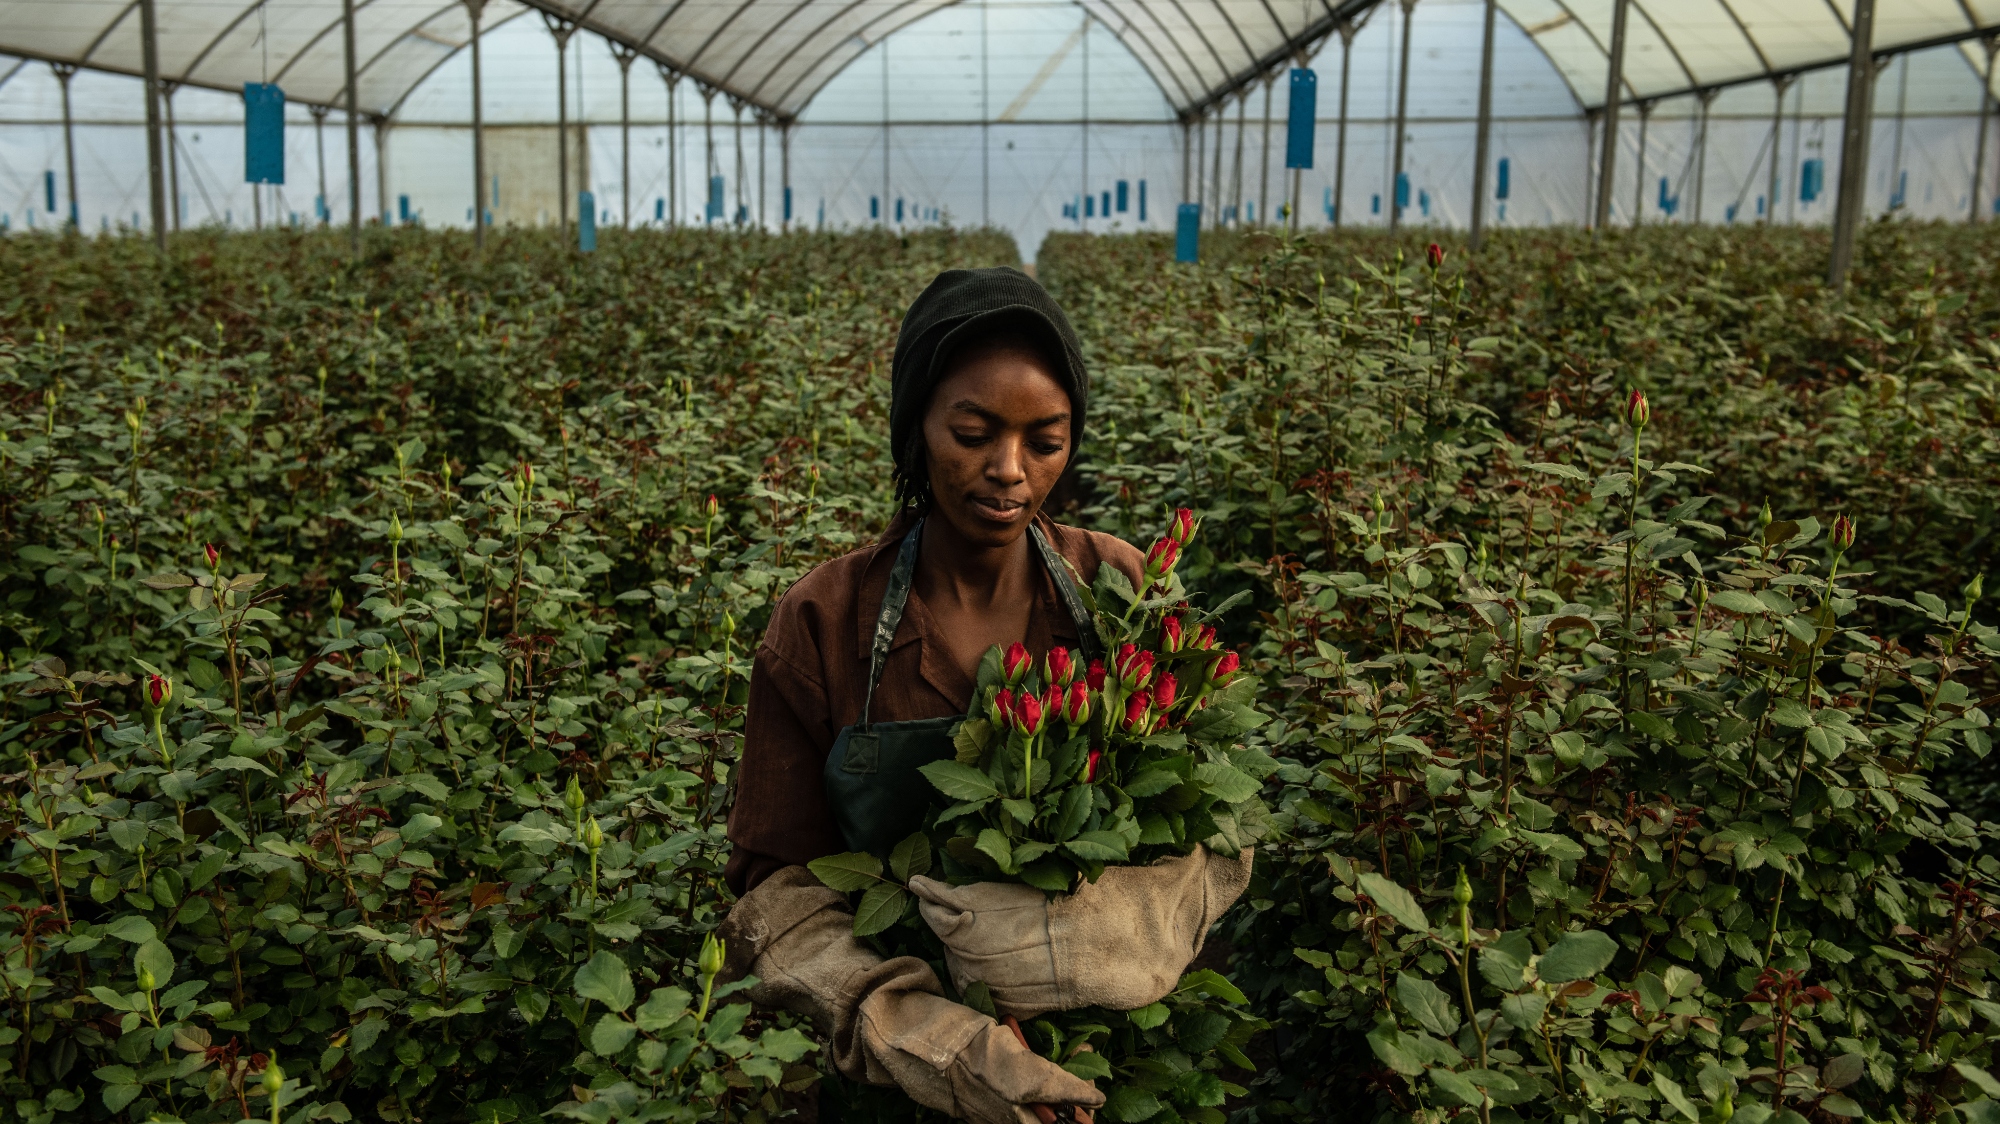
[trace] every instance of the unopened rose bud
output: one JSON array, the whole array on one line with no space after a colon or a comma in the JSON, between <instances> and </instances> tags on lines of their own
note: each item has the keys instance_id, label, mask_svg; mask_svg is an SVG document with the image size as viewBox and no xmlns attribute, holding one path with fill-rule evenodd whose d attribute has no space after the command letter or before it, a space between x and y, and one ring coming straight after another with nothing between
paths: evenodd
<instances>
[{"instance_id":1,"label":"unopened rose bud","mask_svg":"<svg viewBox=\"0 0 2000 1124\"><path fill-rule=\"evenodd\" d=\"M1650 409L1648 401L1643 391L1634 389L1628 397L1625 409L1625 419L1628 425L1635 430L1642 430L1650 421Z\"/></svg>"},{"instance_id":2,"label":"unopened rose bud","mask_svg":"<svg viewBox=\"0 0 2000 1124\"><path fill-rule=\"evenodd\" d=\"M1843 552L1854 544L1856 536L1856 527L1845 514L1835 517L1830 529L1830 541L1837 552Z\"/></svg>"},{"instance_id":3,"label":"unopened rose bud","mask_svg":"<svg viewBox=\"0 0 2000 1124\"><path fill-rule=\"evenodd\" d=\"M1038 736L1044 728L1046 716L1043 710L1041 699L1031 693L1023 692L1015 702L1014 716L1016 728L1030 737Z\"/></svg>"},{"instance_id":4,"label":"unopened rose bud","mask_svg":"<svg viewBox=\"0 0 2000 1124\"><path fill-rule=\"evenodd\" d=\"M1091 712L1089 688L1083 682L1074 682L1069 685L1062 701L1061 716L1070 727L1081 727L1088 723Z\"/></svg>"},{"instance_id":5,"label":"unopened rose bud","mask_svg":"<svg viewBox=\"0 0 2000 1124\"><path fill-rule=\"evenodd\" d=\"M1084 779L1086 783L1094 783L1097 777L1103 755L1101 749L1091 748L1088 753L1086 771Z\"/></svg>"},{"instance_id":6,"label":"unopened rose bud","mask_svg":"<svg viewBox=\"0 0 2000 1124\"><path fill-rule=\"evenodd\" d=\"M336 589L331 592L329 602L334 614L338 615L344 607L344 597L340 590Z\"/></svg>"},{"instance_id":7,"label":"unopened rose bud","mask_svg":"<svg viewBox=\"0 0 2000 1124\"><path fill-rule=\"evenodd\" d=\"M1196 521L1193 511L1187 508L1177 508L1170 520L1167 537L1184 547L1192 538L1196 529Z\"/></svg>"},{"instance_id":8,"label":"unopened rose bud","mask_svg":"<svg viewBox=\"0 0 2000 1124\"><path fill-rule=\"evenodd\" d=\"M392 514L391 522L387 531L387 540L393 544L399 544L405 535L397 515Z\"/></svg>"},{"instance_id":9,"label":"unopened rose bud","mask_svg":"<svg viewBox=\"0 0 2000 1124\"><path fill-rule=\"evenodd\" d=\"M137 968L137 983L140 990L146 992L151 992L157 989L157 978L150 968L142 965Z\"/></svg>"},{"instance_id":10,"label":"unopened rose bud","mask_svg":"<svg viewBox=\"0 0 2000 1124\"><path fill-rule=\"evenodd\" d=\"M1145 576L1149 584L1160 582L1172 571L1177 563L1181 545L1170 538L1163 538L1156 541L1148 551L1145 562Z\"/></svg>"},{"instance_id":11,"label":"unopened rose bud","mask_svg":"<svg viewBox=\"0 0 2000 1124\"><path fill-rule=\"evenodd\" d=\"M1147 691L1141 690L1134 693L1127 701L1122 727L1127 731L1139 736L1144 736L1150 724L1151 697Z\"/></svg>"},{"instance_id":12,"label":"unopened rose bud","mask_svg":"<svg viewBox=\"0 0 2000 1124\"><path fill-rule=\"evenodd\" d=\"M1969 606L1978 602L1983 594L1983 573L1978 573L1963 588L1962 593Z\"/></svg>"},{"instance_id":13,"label":"unopened rose bud","mask_svg":"<svg viewBox=\"0 0 2000 1124\"><path fill-rule=\"evenodd\" d=\"M1154 653L1139 650L1129 642L1122 646L1115 660L1120 685L1130 691L1144 687L1151 677L1154 663Z\"/></svg>"},{"instance_id":14,"label":"unopened rose bud","mask_svg":"<svg viewBox=\"0 0 2000 1124\"><path fill-rule=\"evenodd\" d=\"M710 494L707 498L704 510L706 517L713 518L719 514L719 502L716 494Z\"/></svg>"},{"instance_id":15,"label":"unopened rose bud","mask_svg":"<svg viewBox=\"0 0 2000 1124\"><path fill-rule=\"evenodd\" d=\"M205 543L203 548L205 561L211 570L219 569L220 555L219 549L213 543Z\"/></svg>"},{"instance_id":16,"label":"unopened rose bud","mask_svg":"<svg viewBox=\"0 0 2000 1124\"><path fill-rule=\"evenodd\" d=\"M1045 658L1044 671L1046 681L1052 685L1066 685L1075 678L1077 671L1074 653L1068 648L1059 646L1051 649Z\"/></svg>"},{"instance_id":17,"label":"unopened rose bud","mask_svg":"<svg viewBox=\"0 0 2000 1124\"><path fill-rule=\"evenodd\" d=\"M164 708L172 699L174 686L170 678L156 674L150 674L146 682L146 692L151 705L155 710Z\"/></svg>"},{"instance_id":18,"label":"unopened rose bud","mask_svg":"<svg viewBox=\"0 0 2000 1124\"><path fill-rule=\"evenodd\" d=\"M1453 900L1462 907L1472 902L1473 893L1467 875L1462 864L1459 869L1453 893Z\"/></svg>"},{"instance_id":19,"label":"unopened rose bud","mask_svg":"<svg viewBox=\"0 0 2000 1124\"><path fill-rule=\"evenodd\" d=\"M1177 697L1178 684L1174 675L1169 672L1162 672L1156 679L1152 688L1152 696L1155 707L1162 713L1171 709Z\"/></svg>"},{"instance_id":20,"label":"unopened rose bud","mask_svg":"<svg viewBox=\"0 0 2000 1124\"><path fill-rule=\"evenodd\" d=\"M711 933L706 936L698 957L698 969L704 977L713 977L722 970L726 957L726 943Z\"/></svg>"},{"instance_id":21,"label":"unopened rose bud","mask_svg":"<svg viewBox=\"0 0 2000 1124\"><path fill-rule=\"evenodd\" d=\"M1240 658L1236 652L1227 652L1216 661L1210 676L1212 684L1217 687L1223 686L1229 678L1240 668Z\"/></svg>"},{"instance_id":22,"label":"unopened rose bud","mask_svg":"<svg viewBox=\"0 0 2000 1124\"><path fill-rule=\"evenodd\" d=\"M1169 615L1163 619L1161 626L1162 630L1162 649L1169 654L1183 650L1189 637L1180 618L1174 615Z\"/></svg>"},{"instance_id":23,"label":"unopened rose bud","mask_svg":"<svg viewBox=\"0 0 2000 1124\"><path fill-rule=\"evenodd\" d=\"M570 809L573 816L579 816L586 803L586 799L576 775L572 774L569 779L565 794L565 802Z\"/></svg>"},{"instance_id":24,"label":"unopened rose bud","mask_svg":"<svg viewBox=\"0 0 2000 1124\"><path fill-rule=\"evenodd\" d=\"M1107 675L1104 661L1100 659L1091 662L1086 671L1085 681L1089 689L1093 691L1101 691L1104 687Z\"/></svg>"},{"instance_id":25,"label":"unopened rose bud","mask_svg":"<svg viewBox=\"0 0 2000 1124\"><path fill-rule=\"evenodd\" d=\"M1024 644L1015 641L1003 653L1003 669L1008 687L1019 687L1033 668L1033 662Z\"/></svg>"},{"instance_id":26,"label":"unopened rose bud","mask_svg":"<svg viewBox=\"0 0 2000 1124\"><path fill-rule=\"evenodd\" d=\"M1773 515L1768 500L1763 505L1758 516L1758 521L1760 528L1766 527L1770 526L1773 521Z\"/></svg>"},{"instance_id":27,"label":"unopened rose bud","mask_svg":"<svg viewBox=\"0 0 2000 1124\"><path fill-rule=\"evenodd\" d=\"M584 832L584 841L588 849L593 852L600 850L604 842L604 834L595 817L585 819Z\"/></svg>"},{"instance_id":28,"label":"unopened rose bud","mask_svg":"<svg viewBox=\"0 0 2000 1124\"><path fill-rule=\"evenodd\" d=\"M1428 244L1426 253L1429 266L1433 271L1439 269L1445 260L1446 253L1438 243L1433 242Z\"/></svg>"},{"instance_id":29,"label":"unopened rose bud","mask_svg":"<svg viewBox=\"0 0 2000 1124\"><path fill-rule=\"evenodd\" d=\"M285 1082L285 1074L274 1056L267 1061L262 1077L262 1085L266 1095L275 1100L280 1094Z\"/></svg>"},{"instance_id":30,"label":"unopened rose bud","mask_svg":"<svg viewBox=\"0 0 2000 1124\"><path fill-rule=\"evenodd\" d=\"M995 692L988 704L988 718L994 729L1007 729L1012 723L1014 702L1012 692L1004 687Z\"/></svg>"}]
</instances>

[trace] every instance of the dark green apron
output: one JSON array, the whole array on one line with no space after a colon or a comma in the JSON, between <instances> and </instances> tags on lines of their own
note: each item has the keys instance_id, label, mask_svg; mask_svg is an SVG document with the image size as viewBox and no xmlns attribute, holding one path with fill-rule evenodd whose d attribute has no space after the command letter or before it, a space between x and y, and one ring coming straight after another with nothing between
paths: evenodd
<instances>
[{"instance_id":1,"label":"dark green apron","mask_svg":"<svg viewBox=\"0 0 2000 1124\"><path fill-rule=\"evenodd\" d=\"M919 769L930 762L955 756L954 735L964 716L878 723L868 721L873 695L904 612L911 587L923 524L921 518L902 540L879 611L871 647L871 664L860 724L841 729L823 769L824 790L847 847L885 857L896 844L922 828L925 812L939 796ZM1095 626L1070 577L1068 567L1038 527L1030 525L1030 538L1078 632L1085 665L1100 656Z\"/></svg>"}]
</instances>

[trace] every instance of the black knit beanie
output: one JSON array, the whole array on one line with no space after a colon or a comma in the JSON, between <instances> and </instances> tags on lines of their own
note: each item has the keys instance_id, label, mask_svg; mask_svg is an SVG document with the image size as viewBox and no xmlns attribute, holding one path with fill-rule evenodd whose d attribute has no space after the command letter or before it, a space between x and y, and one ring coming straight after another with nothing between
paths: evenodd
<instances>
[{"instance_id":1,"label":"black knit beanie","mask_svg":"<svg viewBox=\"0 0 2000 1124\"><path fill-rule=\"evenodd\" d=\"M899 497L907 503L920 502L929 490L920 430L935 387L945 374L943 364L967 343L1005 331L1018 332L1035 341L1071 400L1071 459L1075 459L1083 434L1089 380L1075 332L1063 310L1039 283L1018 270L1004 267L941 272L911 306L904 317L892 363L890 433Z\"/></svg>"}]
</instances>

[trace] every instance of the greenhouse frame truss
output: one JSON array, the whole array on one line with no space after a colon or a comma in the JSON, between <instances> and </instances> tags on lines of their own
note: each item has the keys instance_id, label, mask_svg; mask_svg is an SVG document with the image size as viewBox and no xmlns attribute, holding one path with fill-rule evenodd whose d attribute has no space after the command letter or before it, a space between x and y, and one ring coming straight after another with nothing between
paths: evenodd
<instances>
[{"instance_id":1,"label":"greenhouse frame truss","mask_svg":"<svg viewBox=\"0 0 2000 1124\"><path fill-rule=\"evenodd\" d=\"M70 78L83 67L144 78L151 228L164 241L172 157L160 138L172 125L172 94L185 85L237 92L249 83L283 83L287 100L306 104L319 128L332 111L344 116L350 183L348 220L357 239L361 222L359 128L385 129L411 90L462 49L470 53L475 196L485 180L480 33L515 18L540 18L561 50L580 31L608 42L628 90L632 64L649 61L670 90L687 80L712 113L714 99L778 132L782 182L790 188L790 133L813 96L873 44L958 0L742 0L716 5L677 0L249 0L223 5L187 0L0 0L0 53L49 64L63 86L65 143L74 213L75 174L67 95ZM1844 278L1859 215L1873 81L1886 62L1901 54L1956 45L1983 82L1970 219L1979 219L1996 53L2000 48L1999 0L1485 0L1472 223L1474 245L1481 238L1491 123L1494 25L1503 14L1529 37L1561 75L1593 133L1587 225L1607 224L1619 146L1594 139L1614 134L1628 107L1644 127L1655 106L1668 99L1696 99L1704 148L1708 105L1723 89L1768 83L1780 119L1785 92L1803 73L1848 66L1830 279ZM1160 89L1182 129L1182 197L1199 196L1211 162L1221 184L1223 122L1234 108L1240 149L1248 101L1262 91L1267 155L1272 91L1280 76L1337 36L1344 55L1361 25L1383 7L1398 6L1404 15L1395 89L1395 182L1402 183L1404 125L1409 103L1411 14L1420 0L1076 0L1078 7L1128 49ZM569 112L561 80L557 120L563 225L568 226ZM1342 67L1335 181L1345 178L1348 67ZM1387 212L1393 230L1408 203L1398 192ZM1301 208L1295 174L1288 211L1295 225Z\"/></svg>"}]
</instances>

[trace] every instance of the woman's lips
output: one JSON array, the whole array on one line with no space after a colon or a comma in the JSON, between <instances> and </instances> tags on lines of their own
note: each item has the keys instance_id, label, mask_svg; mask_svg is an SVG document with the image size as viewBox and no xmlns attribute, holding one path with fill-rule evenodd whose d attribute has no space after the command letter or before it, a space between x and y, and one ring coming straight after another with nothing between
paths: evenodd
<instances>
[{"instance_id":1,"label":"woman's lips","mask_svg":"<svg viewBox=\"0 0 2000 1124\"><path fill-rule=\"evenodd\" d=\"M973 508L982 518L998 523L1011 523L1021 518L1027 510L1027 505L1021 502L987 497L974 497L972 504Z\"/></svg>"}]
</instances>

